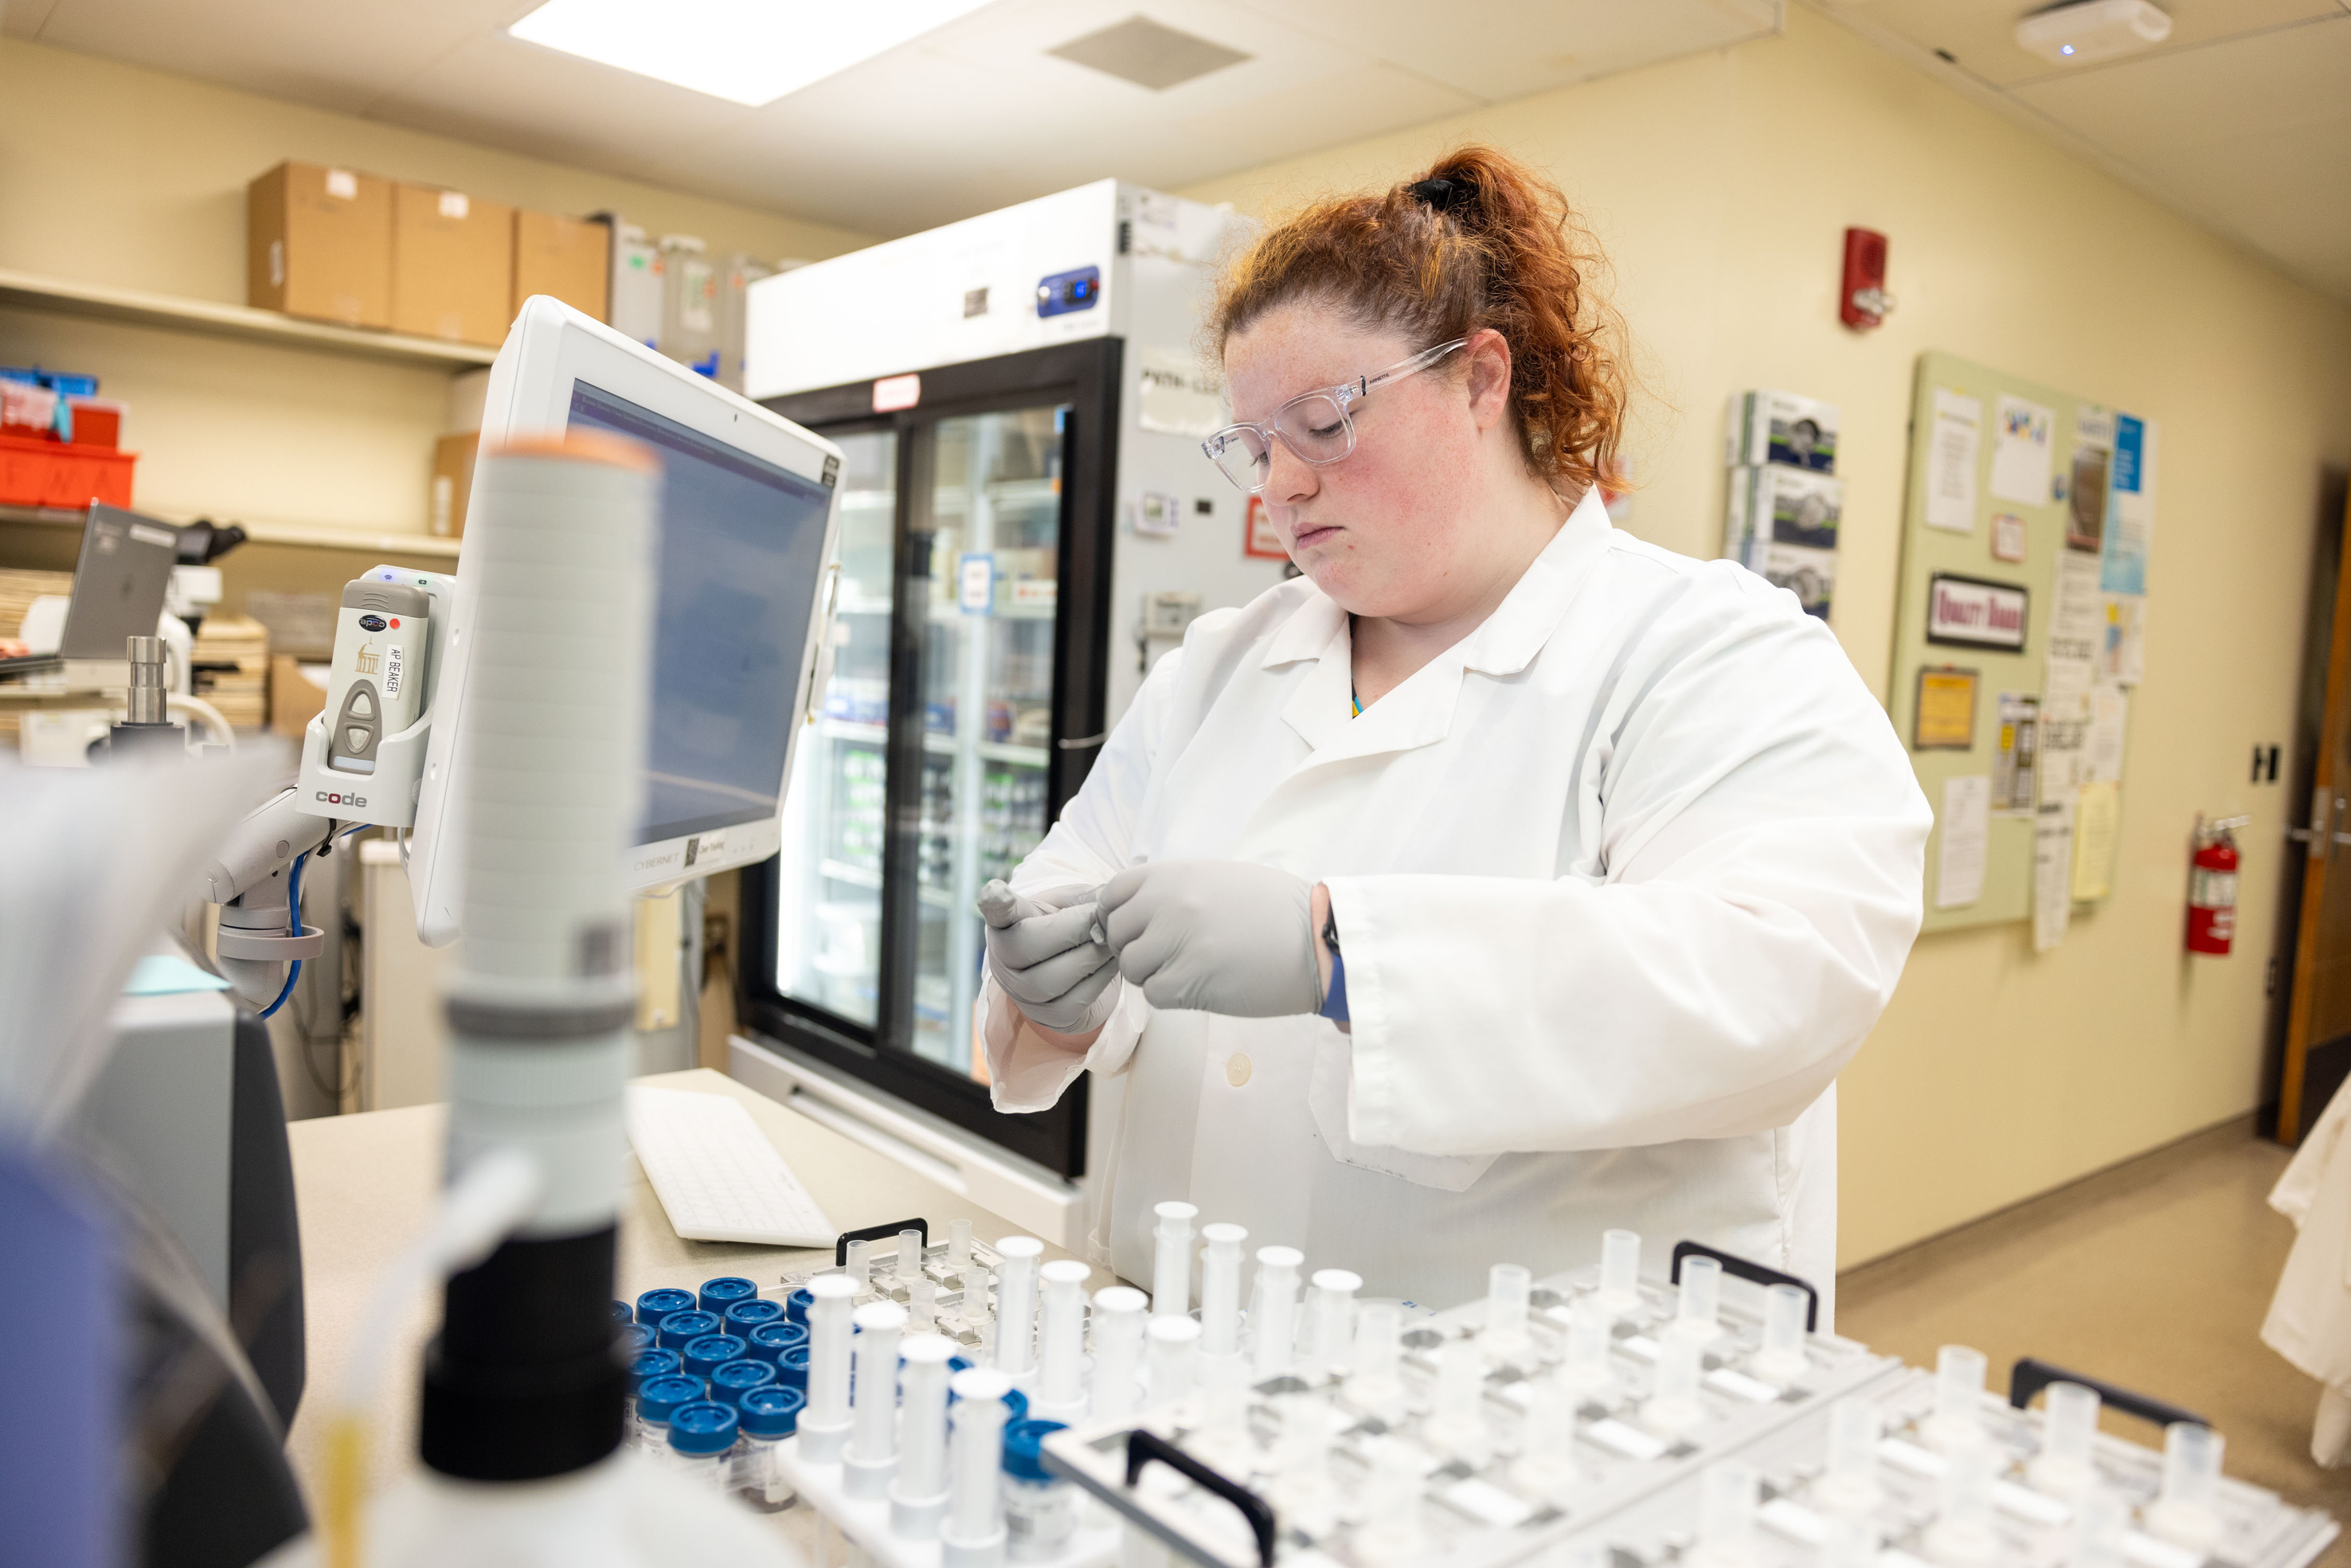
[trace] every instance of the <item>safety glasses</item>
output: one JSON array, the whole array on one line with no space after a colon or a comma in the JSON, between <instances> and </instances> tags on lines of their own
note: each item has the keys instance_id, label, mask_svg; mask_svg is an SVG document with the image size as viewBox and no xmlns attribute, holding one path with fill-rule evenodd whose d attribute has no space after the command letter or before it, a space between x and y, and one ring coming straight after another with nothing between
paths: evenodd
<instances>
[{"instance_id":1,"label":"safety glasses","mask_svg":"<svg viewBox=\"0 0 2351 1568\"><path fill-rule=\"evenodd\" d=\"M1469 341L1466 337L1441 344L1377 373L1347 383L1303 393L1278 408L1269 421L1234 423L1203 441L1203 450L1234 485L1249 493L1260 491L1269 477L1272 442L1278 438L1301 461L1319 465L1336 462L1352 454L1357 440L1348 409L1376 387L1395 382L1439 362Z\"/></svg>"}]
</instances>

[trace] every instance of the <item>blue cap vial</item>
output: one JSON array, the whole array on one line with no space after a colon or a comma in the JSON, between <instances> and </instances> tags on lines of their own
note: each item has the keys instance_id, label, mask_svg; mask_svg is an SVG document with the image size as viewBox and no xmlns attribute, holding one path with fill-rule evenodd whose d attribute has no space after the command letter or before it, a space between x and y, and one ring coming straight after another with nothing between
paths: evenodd
<instances>
[{"instance_id":1,"label":"blue cap vial","mask_svg":"<svg viewBox=\"0 0 2351 1568\"><path fill-rule=\"evenodd\" d=\"M622 1329L621 1337L623 1353L632 1355L639 1352L655 1348L657 1342L656 1329L643 1323L631 1322Z\"/></svg>"},{"instance_id":2,"label":"blue cap vial","mask_svg":"<svg viewBox=\"0 0 2351 1568\"><path fill-rule=\"evenodd\" d=\"M735 1444L739 1424L738 1414L732 1406L712 1401L699 1401L680 1405L670 1414L668 1442L674 1451L691 1457L724 1455Z\"/></svg>"},{"instance_id":3,"label":"blue cap vial","mask_svg":"<svg viewBox=\"0 0 2351 1568\"><path fill-rule=\"evenodd\" d=\"M706 1379L719 1365L743 1358L747 1348L745 1341L734 1335L711 1333L695 1337L681 1347L686 1374Z\"/></svg>"},{"instance_id":4,"label":"blue cap vial","mask_svg":"<svg viewBox=\"0 0 2351 1568\"><path fill-rule=\"evenodd\" d=\"M671 1312L660 1320L657 1341L662 1347L682 1349L687 1342L699 1337L719 1333L722 1322L714 1314L692 1310Z\"/></svg>"},{"instance_id":5,"label":"blue cap vial","mask_svg":"<svg viewBox=\"0 0 2351 1568\"><path fill-rule=\"evenodd\" d=\"M634 1310L629 1302L616 1299L611 1301L611 1310L612 1321L617 1324L626 1324L634 1322Z\"/></svg>"},{"instance_id":6,"label":"blue cap vial","mask_svg":"<svg viewBox=\"0 0 2351 1568\"><path fill-rule=\"evenodd\" d=\"M770 1384L747 1390L742 1396L738 1406L740 1428L745 1435L770 1441L792 1436L806 1402L804 1390Z\"/></svg>"},{"instance_id":7,"label":"blue cap vial","mask_svg":"<svg viewBox=\"0 0 2351 1568\"><path fill-rule=\"evenodd\" d=\"M784 1350L777 1358L778 1382L804 1389L808 1381L810 1360L810 1347L803 1343Z\"/></svg>"},{"instance_id":8,"label":"blue cap vial","mask_svg":"<svg viewBox=\"0 0 2351 1568\"><path fill-rule=\"evenodd\" d=\"M785 1299L785 1310L787 1320L805 1324L814 1299L812 1293L805 1286L792 1291Z\"/></svg>"},{"instance_id":9,"label":"blue cap vial","mask_svg":"<svg viewBox=\"0 0 2351 1568\"><path fill-rule=\"evenodd\" d=\"M750 1330L746 1336L747 1343L747 1355L773 1364L785 1352L797 1347L806 1347L810 1342L809 1331L804 1324L778 1321L762 1324Z\"/></svg>"},{"instance_id":10,"label":"blue cap vial","mask_svg":"<svg viewBox=\"0 0 2351 1568\"><path fill-rule=\"evenodd\" d=\"M739 1406L740 1397L751 1389L774 1383L777 1370L772 1364L746 1358L725 1363L713 1369L709 1376L710 1396L714 1401Z\"/></svg>"},{"instance_id":11,"label":"blue cap vial","mask_svg":"<svg viewBox=\"0 0 2351 1568\"><path fill-rule=\"evenodd\" d=\"M645 1380L638 1389L638 1411L641 1420L658 1425L669 1423L676 1410L703 1400L705 1388L701 1379L674 1374Z\"/></svg>"},{"instance_id":12,"label":"blue cap vial","mask_svg":"<svg viewBox=\"0 0 2351 1568\"><path fill-rule=\"evenodd\" d=\"M632 1360L630 1365L630 1378L632 1394L645 1383L653 1379L679 1375L683 1370L683 1357L677 1351L659 1349L646 1349L638 1353Z\"/></svg>"},{"instance_id":13,"label":"blue cap vial","mask_svg":"<svg viewBox=\"0 0 2351 1568\"><path fill-rule=\"evenodd\" d=\"M728 1307L739 1302L758 1299L758 1288L754 1281L740 1277L720 1277L704 1281L698 1291L698 1304L702 1310L723 1316Z\"/></svg>"},{"instance_id":14,"label":"blue cap vial","mask_svg":"<svg viewBox=\"0 0 2351 1568\"><path fill-rule=\"evenodd\" d=\"M1020 1419L1007 1423L1003 1438L1003 1466L1006 1473L1018 1479L1034 1482L1050 1482L1060 1479L1047 1469L1041 1458L1041 1440L1050 1432L1064 1429L1066 1423L1042 1419Z\"/></svg>"},{"instance_id":15,"label":"blue cap vial","mask_svg":"<svg viewBox=\"0 0 2351 1568\"><path fill-rule=\"evenodd\" d=\"M783 1309L780 1303L773 1301L754 1298L731 1304L722 1313L726 1332L747 1337L752 1329L783 1320Z\"/></svg>"},{"instance_id":16,"label":"blue cap vial","mask_svg":"<svg viewBox=\"0 0 2351 1568\"><path fill-rule=\"evenodd\" d=\"M636 1304L636 1322L657 1326L664 1318L672 1313L691 1309L695 1306L695 1299L691 1292L674 1289L661 1289L644 1292L638 1297Z\"/></svg>"}]
</instances>

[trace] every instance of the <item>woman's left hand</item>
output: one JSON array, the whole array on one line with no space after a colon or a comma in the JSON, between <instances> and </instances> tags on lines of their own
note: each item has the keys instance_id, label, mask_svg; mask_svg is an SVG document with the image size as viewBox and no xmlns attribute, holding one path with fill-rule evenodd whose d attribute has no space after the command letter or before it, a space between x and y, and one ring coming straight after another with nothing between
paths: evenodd
<instances>
[{"instance_id":1,"label":"woman's left hand","mask_svg":"<svg viewBox=\"0 0 2351 1568\"><path fill-rule=\"evenodd\" d=\"M1100 894L1099 905L1110 947L1118 956L1120 971L1156 1009L1201 1010L1241 1018L1314 1014L1322 1004L1310 883L1285 872L1254 862L1199 860L1157 862L1131 868L1110 879Z\"/></svg>"}]
</instances>

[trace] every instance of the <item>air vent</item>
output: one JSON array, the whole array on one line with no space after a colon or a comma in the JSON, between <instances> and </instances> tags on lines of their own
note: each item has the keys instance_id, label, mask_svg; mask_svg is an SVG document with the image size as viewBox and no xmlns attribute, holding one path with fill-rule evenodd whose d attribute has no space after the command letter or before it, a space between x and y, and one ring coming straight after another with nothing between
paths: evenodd
<instances>
[{"instance_id":1,"label":"air vent","mask_svg":"<svg viewBox=\"0 0 2351 1568\"><path fill-rule=\"evenodd\" d=\"M1155 91L1164 90L1253 57L1248 55L1138 16L1046 52Z\"/></svg>"}]
</instances>

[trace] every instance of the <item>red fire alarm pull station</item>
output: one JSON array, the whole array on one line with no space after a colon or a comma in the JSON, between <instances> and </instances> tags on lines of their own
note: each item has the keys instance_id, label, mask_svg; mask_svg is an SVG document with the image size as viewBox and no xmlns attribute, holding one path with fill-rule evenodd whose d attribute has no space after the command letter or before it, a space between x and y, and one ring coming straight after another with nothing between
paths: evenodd
<instances>
[{"instance_id":1,"label":"red fire alarm pull station","mask_svg":"<svg viewBox=\"0 0 2351 1568\"><path fill-rule=\"evenodd\" d=\"M1883 234L1855 226L1844 231L1843 281L1840 295L1840 318L1847 327L1864 330L1878 327L1896 303L1885 287L1887 239Z\"/></svg>"}]
</instances>

